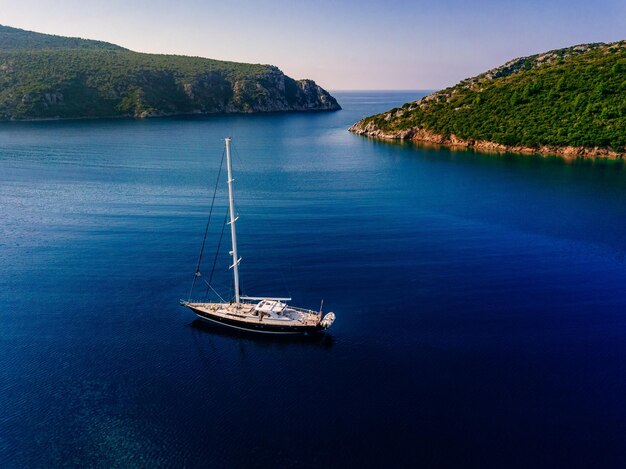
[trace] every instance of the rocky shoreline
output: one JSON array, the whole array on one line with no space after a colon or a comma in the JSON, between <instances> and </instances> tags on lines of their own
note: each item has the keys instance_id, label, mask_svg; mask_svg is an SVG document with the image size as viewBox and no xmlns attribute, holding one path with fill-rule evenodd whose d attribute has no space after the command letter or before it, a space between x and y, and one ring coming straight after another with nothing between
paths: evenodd
<instances>
[{"instance_id":1,"label":"rocky shoreline","mask_svg":"<svg viewBox=\"0 0 626 469\"><path fill-rule=\"evenodd\" d=\"M511 153L547 156L560 156L566 158L592 158L621 159L626 158L626 153L615 152L609 148L598 147L592 148L568 146L564 147L552 146L527 147L523 146L511 146L483 140L463 139L452 134L448 136L443 136L422 128L411 128L399 131L385 131L376 127L373 122L366 123L359 121L347 130L356 134L384 140L395 140L410 141L456 148L470 149L485 153Z\"/></svg>"},{"instance_id":2,"label":"rocky shoreline","mask_svg":"<svg viewBox=\"0 0 626 469\"><path fill-rule=\"evenodd\" d=\"M120 120L124 119L131 120L138 120L158 118L195 117L202 117L226 115L231 115L235 114L239 115L256 114L275 114L308 113L313 114L341 110L341 106L331 109L299 109L251 111L234 110L224 111L189 112L181 113L146 112L136 115L112 115L92 116L70 117L62 117L58 116L54 117L30 118L20 118L0 119L0 124L13 122L17 123L24 122L43 122L97 120Z\"/></svg>"}]
</instances>

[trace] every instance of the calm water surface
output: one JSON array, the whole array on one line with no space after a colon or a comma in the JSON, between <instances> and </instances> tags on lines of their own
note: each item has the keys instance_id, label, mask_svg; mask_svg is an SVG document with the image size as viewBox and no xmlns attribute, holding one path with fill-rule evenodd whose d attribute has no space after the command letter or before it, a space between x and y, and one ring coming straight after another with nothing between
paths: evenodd
<instances>
[{"instance_id":1,"label":"calm water surface","mask_svg":"<svg viewBox=\"0 0 626 469\"><path fill-rule=\"evenodd\" d=\"M359 118L422 96L420 92L335 93L345 110L335 113L169 119L23 123L0 124L0 467L348 467L625 467L626 457L626 168L620 162L566 161L554 158L483 155L376 142L347 133L346 128ZM250 295L292 295L294 305L317 308L320 300L339 317L328 335L310 340L287 340L234 334L198 324L177 302L188 295L223 145L223 136L234 136L242 289ZM217 219L208 240L211 261L224 211L224 193L219 193ZM226 256L221 256L214 282L226 292L231 288Z\"/></svg>"}]
</instances>

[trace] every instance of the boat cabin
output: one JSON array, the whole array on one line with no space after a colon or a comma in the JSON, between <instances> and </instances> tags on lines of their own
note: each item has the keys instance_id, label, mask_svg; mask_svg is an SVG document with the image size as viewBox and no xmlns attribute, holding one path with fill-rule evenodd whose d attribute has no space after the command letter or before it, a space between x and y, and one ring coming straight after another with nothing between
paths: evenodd
<instances>
[{"instance_id":1,"label":"boat cabin","mask_svg":"<svg viewBox=\"0 0 626 469\"><path fill-rule=\"evenodd\" d=\"M256 313L264 313L265 315L276 314L276 315L280 314L287 308L287 304L284 303L278 300L262 300L256 305L255 310Z\"/></svg>"}]
</instances>

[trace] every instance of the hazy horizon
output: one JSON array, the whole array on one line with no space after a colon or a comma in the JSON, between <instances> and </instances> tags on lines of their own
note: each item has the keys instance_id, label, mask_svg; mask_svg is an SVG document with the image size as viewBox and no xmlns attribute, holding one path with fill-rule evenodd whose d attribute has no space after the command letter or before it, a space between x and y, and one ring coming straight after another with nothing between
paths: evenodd
<instances>
[{"instance_id":1,"label":"hazy horizon","mask_svg":"<svg viewBox=\"0 0 626 469\"><path fill-rule=\"evenodd\" d=\"M126 2L111 0L107 4L76 0L24 0L18 5L11 1L0 0L1 24L38 32L106 41L140 52L187 55L239 62L273 64L293 78L310 78L328 90L345 91L387 90L392 91L441 89L500 65L511 59L583 43L626 40L626 2L607 0L592 3L575 0L529 1L522 4L506 1L463 2L459 0L445 0L436 4L391 0L383 4L369 0L336 4L328 0L299 4L279 0L255 2L236 0L228 4L183 0L176 3L164 0Z\"/></svg>"}]
</instances>

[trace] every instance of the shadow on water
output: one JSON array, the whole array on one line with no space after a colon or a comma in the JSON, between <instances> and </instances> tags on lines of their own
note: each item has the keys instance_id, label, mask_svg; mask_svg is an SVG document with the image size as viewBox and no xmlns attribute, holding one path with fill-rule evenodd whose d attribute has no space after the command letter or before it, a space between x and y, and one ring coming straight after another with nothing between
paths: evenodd
<instances>
[{"instance_id":1,"label":"shadow on water","mask_svg":"<svg viewBox=\"0 0 626 469\"><path fill-rule=\"evenodd\" d=\"M241 343L249 343L264 347L282 348L295 345L319 347L326 349L331 349L334 345L335 339L330 333L322 332L308 335L298 334L288 335L262 334L227 328L217 325L210 324L198 319L194 319L189 325L193 330L203 334L220 337L220 338L237 340Z\"/></svg>"}]
</instances>

